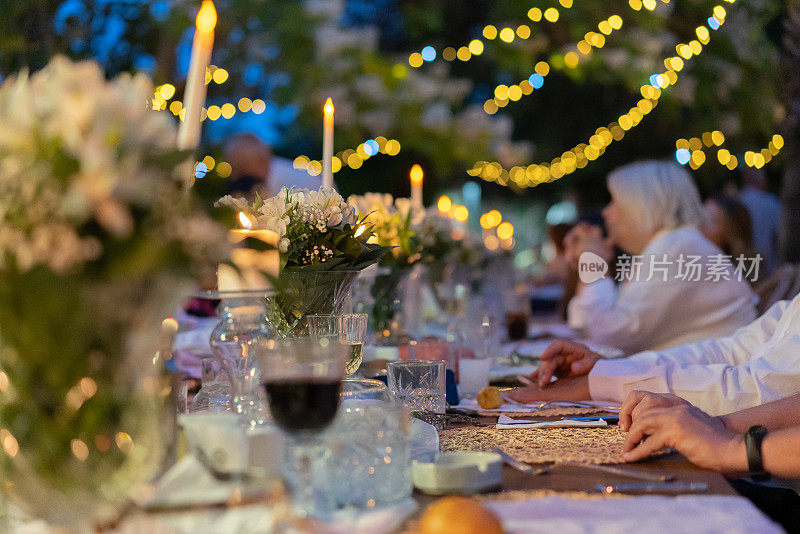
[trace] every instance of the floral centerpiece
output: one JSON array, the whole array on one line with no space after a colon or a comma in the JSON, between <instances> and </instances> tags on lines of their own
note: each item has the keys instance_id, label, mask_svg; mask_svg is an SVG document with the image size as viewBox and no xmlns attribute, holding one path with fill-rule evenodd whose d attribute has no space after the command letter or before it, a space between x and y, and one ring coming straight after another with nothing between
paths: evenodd
<instances>
[{"instance_id":1,"label":"floral centerpiece","mask_svg":"<svg viewBox=\"0 0 800 534\"><path fill-rule=\"evenodd\" d=\"M354 195L348 198L350 204L355 207L357 214L375 231L370 241L390 249L390 253L385 254L379 262L384 271L376 275L370 288L373 303L371 307L370 319L373 332L380 333L390 330L400 304L399 293L401 282L411 269L421 258L421 245L416 234L416 229L423 221L425 214L423 209L414 208L408 198L393 198L391 194L367 193L362 196Z\"/></svg>"},{"instance_id":2,"label":"floral centerpiece","mask_svg":"<svg viewBox=\"0 0 800 534\"><path fill-rule=\"evenodd\" d=\"M0 88L0 383L0 465L3 491L37 515L74 528L114 510L140 482L156 474L165 451L167 423L169 384L153 365L169 353L171 320L160 330L161 319L174 309L189 268L201 257L213 262L225 257L223 229L204 216L191 211L188 193L174 169L188 155L175 149L176 129L169 117L149 110L147 101L154 91L146 76L122 75L108 82L98 64L56 58L40 72L7 78Z\"/></svg>"},{"instance_id":3,"label":"floral centerpiece","mask_svg":"<svg viewBox=\"0 0 800 534\"><path fill-rule=\"evenodd\" d=\"M226 206L243 213L252 221L254 230L271 230L277 233L280 258L279 295L268 300L268 320L281 336L301 335L307 331L306 316L315 313L334 313L339 310L348 289L360 270L378 261L386 251L385 247L369 241L373 231L369 225L359 220L354 209L332 188L309 189L283 188L277 195L263 200L258 195L253 202L229 196L224 197L217 202L217 206Z\"/></svg>"},{"instance_id":4,"label":"floral centerpiece","mask_svg":"<svg viewBox=\"0 0 800 534\"><path fill-rule=\"evenodd\" d=\"M446 312L452 315L458 315L462 311L472 285L479 281L481 270L488 259L486 250L481 241L466 228L457 224L451 219L440 214L436 208L430 208L421 222L416 228L416 234L420 244L420 263L426 267L428 280L440 307Z\"/></svg>"}]
</instances>

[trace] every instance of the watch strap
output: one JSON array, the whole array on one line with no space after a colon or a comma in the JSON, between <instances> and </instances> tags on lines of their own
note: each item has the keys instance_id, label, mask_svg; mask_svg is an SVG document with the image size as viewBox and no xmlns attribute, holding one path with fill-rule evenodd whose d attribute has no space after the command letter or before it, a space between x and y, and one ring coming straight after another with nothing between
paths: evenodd
<instances>
[{"instance_id":1,"label":"watch strap","mask_svg":"<svg viewBox=\"0 0 800 534\"><path fill-rule=\"evenodd\" d=\"M749 471L750 475L753 480L765 480L769 478L769 474L763 469L762 448L762 442L767 432L766 426L756 425L748 429L744 437Z\"/></svg>"}]
</instances>

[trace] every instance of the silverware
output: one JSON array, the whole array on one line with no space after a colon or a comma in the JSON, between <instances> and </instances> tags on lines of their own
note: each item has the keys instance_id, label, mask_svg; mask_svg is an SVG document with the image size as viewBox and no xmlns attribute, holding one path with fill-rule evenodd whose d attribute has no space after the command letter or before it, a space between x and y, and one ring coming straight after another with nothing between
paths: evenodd
<instances>
[{"instance_id":1,"label":"silverware","mask_svg":"<svg viewBox=\"0 0 800 534\"><path fill-rule=\"evenodd\" d=\"M559 466L566 466L583 468L650 482L666 482L674 479L674 475L661 473L651 473L643 472L612 466L575 462L565 462L537 468L529 465L515 458L500 448L494 448L493 451L499 455L505 463L521 472L532 475L538 475L546 473Z\"/></svg>"},{"instance_id":2,"label":"silverware","mask_svg":"<svg viewBox=\"0 0 800 534\"><path fill-rule=\"evenodd\" d=\"M525 463L518 460L500 448L494 448L493 451L499 455L506 464L521 472L535 476L549 472L553 468L550 466L539 468L535 468Z\"/></svg>"},{"instance_id":3,"label":"silverware","mask_svg":"<svg viewBox=\"0 0 800 534\"><path fill-rule=\"evenodd\" d=\"M665 482L674 480L675 475L667 473L649 473L613 466L598 464L592 464L580 462L564 462L559 465L583 468L627 477L651 482Z\"/></svg>"},{"instance_id":4,"label":"silverware","mask_svg":"<svg viewBox=\"0 0 800 534\"><path fill-rule=\"evenodd\" d=\"M682 482L637 483L621 484L601 484L596 487L597 492L610 494L631 492L642 493L671 493L675 494L686 493L702 493L707 491L708 487L707 483L703 482Z\"/></svg>"}]
</instances>

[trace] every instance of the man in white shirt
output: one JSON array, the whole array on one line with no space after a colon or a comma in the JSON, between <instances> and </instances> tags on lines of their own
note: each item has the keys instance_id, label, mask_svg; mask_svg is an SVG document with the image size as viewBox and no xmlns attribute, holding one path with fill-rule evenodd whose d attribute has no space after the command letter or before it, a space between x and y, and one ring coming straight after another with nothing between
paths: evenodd
<instances>
[{"instance_id":1,"label":"man in white shirt","mask_svg":"<svg viewBox=\"0 0 800 534\"><path fill-rule=\"evenodd\" d=\"M712 415L724 414L774 401L800 392L800 295L791 301L781 301L772 306L763 316L729 336L690 343L661 351L645 351L626 358L607 360L580 344L559 339L550 345L542 356L542 365L534 375L539 384L515 390L508 396L519 402L546 400L577 400L594 399L621 402L630 391L639 390L677 395ZM553 375L565 378L551 383Z\"/></svg>"},{"instance_id":2,"label":"man in white shirt","mask_svg":"<svg viewBox=\"0 0 800 534\"><path fill-rule=\"evenodd\" d=\"M224 159L230 163L232 170L227 189L227 194L257 192L264 198L274 196L284 187L289 188L293 187L313 189L318 189L322 184L321 176L313 176L302 170L294 169L292 162L286 159L273 155L270 147L254 134L246 132L242 132L233 136L226 145Z\"/></svg>"},{"instance_id":3,"label":"man in white shirt","mask_svg":"<svg viewBox=\"0 0 800 534\"><path fill-rule=\"evenodd\" d=\"M647 349L659 350L698 340L728 335L755 319L755 296L742 272L734 272L732 261L701 234L697 227L702 221L703 214L697 190L686 170L671 162L647 161L630 164L612 171L607 178L611 201L602 212L610 238L603 240L600 228L579 223L565 238L567 260L577 268L581 281L567 309L568 325L585 333L584 337L595 343L613 346L629 354ZM585 256L594 261L609 261L613 255L612 244L627 252L617 263L618 269L601 276L587 277ZM618 287L612 280L612 275L622 282Z\"/></svg>"}]
</instances>

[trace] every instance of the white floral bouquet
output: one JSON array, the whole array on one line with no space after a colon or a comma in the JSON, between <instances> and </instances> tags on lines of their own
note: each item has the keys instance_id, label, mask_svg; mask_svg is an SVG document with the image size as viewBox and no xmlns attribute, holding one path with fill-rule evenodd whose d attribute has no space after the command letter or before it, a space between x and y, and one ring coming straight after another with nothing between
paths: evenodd
<instances>
[{"instance_id":1,"label":"white floral bouquet","mask_svg":"<svg viewBox=\"0 0 800 534\"><path fill-rule=\"evenodd\" d=\"M0 87L0 418L3 422L0 435L7 454L0 454L4 490L11 489L38 513L62 520L71 515L91 520L101 502L120 497L134 487L137 477L150 474L163 449L153 448L166 424L156 407L165 399L158 377L151 373L156 349L168 350L167 339L159 346L161 312L171 312L190 268L203 260L214 263L227 256L224 229L191 207L185 184L174 170L188 155L176 149L176 125L165 115L151 111L148 105L154 87L145 76L122 75L108 82L97 63L54 58L42 71L7 78Z\"/></svg>"},{"instance_id":2,"label":"white floral bouquet","mask_svg":"<svg viewBox=\"0 0 800 534\"><path fill-rule=\"evenodd\" d=\"M362 196L354 195L350 196L348 201L355 209L358 216L373 229L374 234L370 237L369 241L391 249L391 254L386 254L380 261L381 265L397 264L399 267L410 266L420 259L419 243L416 237L415 228L421 224L425 216L424 209L414 207L408 198L393 198L391 194L367 193Z\"/></svg>"},{"instance_id":3,"label":"white floral bouquet","mask_svg":"<svg viewBox=\"0 0 800 534\"><path fill-rule=\"evenodd\" d=\"M360 270L377 261L385 253L385 248L378 244L369 242L373 234L369 226L358 220L355 208L346 202L338 192L331 188L321 188L317 190L283 188L277 195L263 200L257 195L252 203L245 199L226 196L219 200L215 205L229 207L246 214L254 223L253 230L265 229L275 231L279 237L278 247L280 253L282 270L307 269L317 269L326 271L343 270Z\"/></svg>"},{"instance_id":4,"label":"white floral bouquet","mask_svg":"<svg viewBox=\"0 0 800 534\"><path fill-rule=\"evenodd\" d=\"M251 203L244 199L227 196L217 201L217 206L229 207L244 213L254 222L253 230L267 229L278 233L281 271L278 281L279 294L275 297L267 299L267 318L277 333L283 336L301 336L307 333L307 315L338 312L359 271L378 261L388 249L378 244L369 242L373 233L368 224L357 218L355 210L333 188L321 188L317 190L283 188L276 196L266 199L258 197Z\"/></svg>"}]
</instances>

